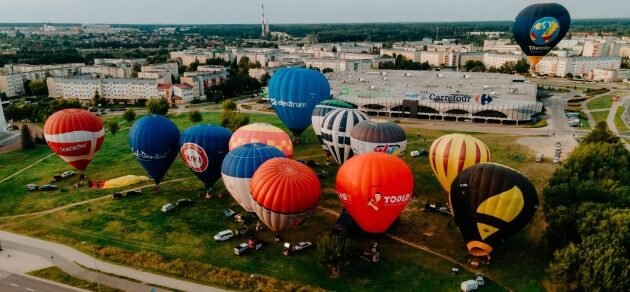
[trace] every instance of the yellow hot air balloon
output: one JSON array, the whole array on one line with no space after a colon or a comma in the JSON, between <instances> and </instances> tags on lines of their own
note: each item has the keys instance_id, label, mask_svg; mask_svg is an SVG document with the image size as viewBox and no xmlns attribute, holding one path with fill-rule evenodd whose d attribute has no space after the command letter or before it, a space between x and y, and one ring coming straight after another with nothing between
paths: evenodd
<instances>
[{"instance_id":1,"label":"yellow hot air balloon","mask_svg":"<svg viewBox=\"0 0 630 292\"><path fill-rule=\"evenodd\" d=\"M452 182L458 174L468 167L477 164L485 162L489 162L491 157L489 149L482 141L471 136L462 134L450 134L441 137L434 141L431 146L429 152L429 158L430 164L435 175L446 192L449 192Z\"/></svg>"}]
</instances>

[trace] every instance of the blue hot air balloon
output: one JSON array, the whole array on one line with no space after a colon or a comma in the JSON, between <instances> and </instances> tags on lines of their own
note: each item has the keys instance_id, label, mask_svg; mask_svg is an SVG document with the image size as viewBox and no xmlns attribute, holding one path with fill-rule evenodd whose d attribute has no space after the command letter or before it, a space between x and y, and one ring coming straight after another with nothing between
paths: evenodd
<instances>
[{"instance_id":1,"label":"blue hot air balloon","mask_svg":"<svg viewBox=\"0 0 630 292\"><path fill-rule=\"evenodd\" d=\"M528 57L532 66L534 66L565 37L570 27L571 18L567 9L562 5L555 3L542 3L529 6L522 10L517 16L513 25L513 34L515 39L524 52Z\"/></svg>"},{"instance_id":2,"label":"blue hot air balloon","mask_svg":"<svg viewBox=\"0 0 630 292\"><path fill-rule=\"evenodd\" d=\"M245 144L236 148L229 152L223 161L221 169L222 178L226 188L232 196L246 211L250 212L254 211L251 200L250 187L251 180L255 171L266 161L272 158L280 157L285 158L284 153L275 147L259 143L252 143L250 144Z\"/></svg>"},{"instance_id":3,"label":"blue hot air balloon","mask_svg":"<svg viewBox=\"0 0 630 292\"><path fill-rule=\"evenodd\" d=\"M223 127L211 125L196 125L185 130L180 139L180 154L185 163L204 184L207 189L211 190L215 183L221 176L221 165L228 151L229 140L232 134L229 130Z\"/></svg>"},{"instance_id":4,"label":"blue hot air balloon","mask_svg":"<svg viewBox=\"0 0 630 292\"><path fill-rule=\"evenodd\" d=\"M178 154L179 146L180 131L173 122L161 115L149 115L140 119L132 126L129 136L129 143L136 158L147 172L154 180L158 185Z\"/></svg>"},{"instance_id":5,"label":"blue hot air balloon","mask_svg":"<svg viewBox=\"0 0 630 292\"><path fill-rule=\"evenodd\" d=\"M285 68L275 72L269 83L269 98L273 108L282 121L293 134L296 141L302 132L311 124L311 117L314 107L320 102L330 98L330 86L328 81L324 75L317 71L303 68Z\"/></svg>"}]
</instances>

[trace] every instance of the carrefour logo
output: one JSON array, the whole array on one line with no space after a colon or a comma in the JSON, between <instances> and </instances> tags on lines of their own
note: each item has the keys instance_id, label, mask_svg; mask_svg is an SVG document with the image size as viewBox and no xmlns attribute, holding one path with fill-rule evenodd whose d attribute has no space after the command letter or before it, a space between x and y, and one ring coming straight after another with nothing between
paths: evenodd
<instances>
[{"instance_id":1,"label":"carrefour logo","mask_svg":"<svg viewBox=\"0 0 630 292\"><path fill-rule=\"evenodd\" d=\"M552 17L543 17L535 22L532 26L530 30L530 37L531 41L537 45L542 46L547 44L555 40L559 34L560 30L560 26L559 21Z\"/></svg>"},{"instance_id":2,"label":"carrefour logo","mask_svg":"<svg viewBox=\"0 0 630 292\"><path fill-rule=\"evenodd\" d=\"M478 103L482 105L486 105L492 102L493 100L494 99L490 96L486 94L482 94L480 95L475 97L474 100Z\"/></svg>"},{"instance_id":3,"label":"carrefour logo","mask_svg":"<svg viewBox=\"0 0 630 292\"><path fill-rule=\"evenodd\" d=\"M208 166L208 158L205 150L198 145L193 143L186 143L181 147L180 152L186 164L192 171L200 173L206 170Z\"/></svg>"}]
</instances>

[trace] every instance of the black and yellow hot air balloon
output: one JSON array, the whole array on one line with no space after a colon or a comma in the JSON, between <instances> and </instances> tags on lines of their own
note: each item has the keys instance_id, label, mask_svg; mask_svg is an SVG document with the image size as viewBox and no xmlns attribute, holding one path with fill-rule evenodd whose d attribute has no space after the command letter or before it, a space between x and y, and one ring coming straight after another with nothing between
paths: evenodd
<instances>
[{"instance_id":1,"label":"black and yellow hot air balloon","mask_svg":"<svg viewBox=\"0 0 630 292\"><path fill-rule=\"evenodd\" d=\"M449 192L452 182L458 174L468 167L476 164L490 161L490 152L488 147L480 140L468 135L460 134L449 134L436 139L431 145L429 152L429 162L436 177L446 192Z\"/></svg>"},{"instance_id":2,"label":"black and yellow hot air balloon","mask_svg":"<svg viewBox=\"0 0 630 292\"><path fill-rule=\"evenodd\" d=\"M471 255L478 257L487 257L502 242L513 235L525 226L532 217L538 207L538 199L537 192L533 184L524 176L514 169L494 163L482 163L470 167L461 172L452 183L449 198L455 221Z\"/></svg>"}]
</instances>

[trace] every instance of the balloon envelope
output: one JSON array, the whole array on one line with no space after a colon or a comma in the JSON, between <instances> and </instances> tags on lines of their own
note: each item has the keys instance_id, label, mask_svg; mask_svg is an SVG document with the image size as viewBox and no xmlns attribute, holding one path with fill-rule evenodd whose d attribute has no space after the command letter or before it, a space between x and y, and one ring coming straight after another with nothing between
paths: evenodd
<instances>
[{"instance_id":1,"label":"balloon envelope","mask_svg":"<svg viewBox=\"0 0 630 292\"><path fill-rule=\"evenodd\" d=\"M370 120L366 113L353 109L336 109L326 114L321 126L322 139L328 150L338 164L343 164L348 159L353 156L351 145L350 133L355 125L364 120Z\"/></svg>"},{"instance_id":2,"label":"balloon envelope","mask_svg":"<svg viewBox=\"0 0 630 292\"><path fill-rule=\"evenodd\" d=\"M324 100L315 106L312 114L311 121L314 131L320 143L326 151L327 149L321 138L321 125L326 114L336 109L343 108L352 109L353 107L349 104L345 102L338 100Z\"/></svg>"},{"instance_id":3,"label":"balloon envelope","mask_svg":"<svg viewBox=\"0 0 630 292\"><path fill-rule=\"evenodd\" d=\"M486 256L503 241L513 235L525 226L532 217L538 205L538 198L536 190L533 184L519 172L508 167L492 163L483 163L467 168L454 179L450 192L450 204L453 211L454 220L458 227L466 243L469 253L476 256Z\"/></svg>"},{"instance_id":4,"label":"balloon envelope","mask_svg":"<svg viewBox=\"0 0 630 292\"><path fill-rule=\"evenodd\" d=\"M555 3L545 3L541 4L535 4L527 7L518 14L513 25L513 34L517 42L523 51L528 57L532 65L535 65L564 38L570 27L571 21L570 15L566 8L559 4Z\"/></svg>"},{"instance_id":5,"label":"balloon envelope","mask_svg":"<svg viewBox=\"0 0 630 292\"><path fill-rule=\"evenodd\" d=\"M295 136L299 136L310 124L311 115L315 106L320 102L324 100L330 99L330 86L328 81L324 75L317 71L303 68L285 68L275 72L269 83L269 98L273 108L278 116L287 127Z\"/></svg>"},{"instance_id":6,"label":"balloon envelope","mask_svg":"<svg viewBox=\"0 0 630 292\"><path fill-rule=\"evenodd\" d=\"M250 190L252 198L252 204L257 215L273 232L281 232L301 224L309 217L315 206L319 203L321 192L321 186L316 174L310 168L303 164L287 158L273 158L263 163L253 175Z\"/></svg>"},{"instance_id":7,"label":"balloon envelope","mask_svg":"<svg viewBox=\"0 0 630 292\"><path fill-rule=\"evenodd\" d=\"M70 165L80 171L84 171L92 160L95 154L100 148L104 142L105 134L102 122L96 115L85 110L79 109L65 109L56 112L49 117L44 126L44 135L48 145L54 152Z\"/></svg>"},{"instance_id":8,"label":"balloon envelope","mask_svg":"<svg viewBox=\"0 0 630 292\"><path fill-rule=\"evenodd\" d=\"M272 146L282 151L287 158L292 158L293 152L293 146L290 137L281 129L270 124L264 123L254 123L238 128L233 134L229 142L229 147L230 151L242 145L250 143L260 143Z\"/></svg>"},{"instance_id":9,"label":"balloon envelope","mask_svg":"<svg viewBox=\"0 0 630 292\"><path fill-rule=\"evenodd\" d=\"M460 172L468 167L476 164L490 161L490 152L487 146L481 141L469 135L457 134L449 134L436 139L432 144L429 150L429 162L436 177L446 192L450 190L451 183Z\"/></svg>"},{"instance_id":10,"label":"balloon envelope","mask_svg":"<svg viewBox=\"0 0 630 292\"><path fill-rule=\"evenodd\" d=\"M392 122L377 119L362 121L355 125L350 132L351 148L355 155L374 152L381 152L393 155L401 158L407 146L407 139L406 134L400 126Z\"/></svg>"},{"instance_id":11,"label":"balloon envelope","mask_svg":"<svg viewBox=\"0 0 630 292\"><path fill-rule=\"evenodd\" d=\"M159 184L177 156L179 149L180 132L176 125L170 120L161 115L149 115L140 119L132 126L129 136L129 142L133 154L154 181Z\"/></svg>"},{"instance_id":12,"label":"balloon envelope","mask_svg":"<svg viewBox=\"0 0 630 292\"><path fill-rule=\"evenodd\" d=\"M340 201L360 227L366 232L377 233L385 232L401 213L409 202L413 191L413 177L411 171L404 161L394 156L381 153L368 153L358 155L350 159L340 167L336 179L336 189Z\"/></svg>"},{"instance_id":13,"label":"balloon envelope","mask_svg":"<svg viewBox=\"0 0 630 292\"><path fill-rule=\"evenodd\" d=\"M226 156L222 163L221 172L222 177L225 187L235 200L248 212L253 212L252 202L250 191L250 186L251 180L256 170L266 161L272 158L286 157L281 151L274 147L268 145L257 143L245 144L230 151Z\"/></svg>"},{"instance_id":14,"label":"balloon envelope","mask_svg":"<svg viewBox=\"0 0 630 292\"><path fill-rule=\"evenodd\" d=\"M204 182L206 188L211 189L216 182L221 176L220 170L224 158L228 152L228 145L231 133L228 129L219 126L209 125L197 125L185 130L180 139L180 154L185 163L202 182Z\"/></svg>"}]
</instances>

